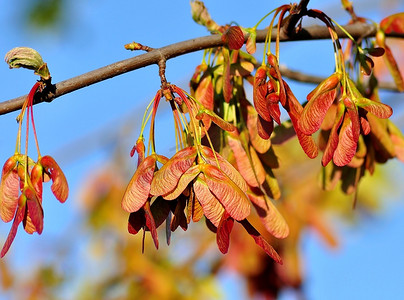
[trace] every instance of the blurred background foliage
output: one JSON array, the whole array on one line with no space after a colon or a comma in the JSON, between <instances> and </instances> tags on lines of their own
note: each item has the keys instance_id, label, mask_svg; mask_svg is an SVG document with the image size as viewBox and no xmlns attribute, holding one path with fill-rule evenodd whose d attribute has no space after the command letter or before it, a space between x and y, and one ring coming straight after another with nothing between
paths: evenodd
<instances>
[{"instance_id":1,"label":"blurred background foliage","mask_svg":"<svg viewBox=\"0 0 404 300\"><path fill-rule=\"evenodd\" d=\"M354 224L364 218L373 218L383 206L382 200L389 198L388 191L394 192L395 179L389 176L388 167L378 168L373 177L365 176L360 185L356 210L352 210L353 196L343 194L338 187L329 193L320 189L319 184L320 163L318 159L309 160L299 148L295 139L281 145L275 145L281 166L275 174L280 183L283 197L275 203L290 227L290 236L283 240L273 239L268 233L266 237L284 259L284 265L277 265L258 247L244 231L236 226L232 235L230 249L228 255L221 255L216 247L215 237L201 222L190 225L191 234L184 234L179 230L174 233L170 247L163 245L156 251L149 236L145 237L145 254L141 253L142 235L130 236L126 231L128 215L121 208L121 198L128 182L134 171L133 162L128 155L131 141L117 138L107 140L108 134L103 130L100 144L107 146L110 159L101 166L90 170L79 194L80 215L74 228L61 233L45 246L46 259L23 274L16 272L4 259L0 264L0 282L3 295L16 299L81 299L85 300L100 299L221 299L225 296L218 278L222 272L235 272L245 280L248 295L260 299L276 299L283 290L292 289L298 298L304 299L304 294L301 290L305 279L305 267L301 249L302 238L308 232L315 232L331 248L338 247L341 237L334 232L335 219ZM61 30L76 19L70 9L68 0L19 0L22 8L19 17L28 28L37 32ZM250 220L261 233L265 232L255 214ZM133 122L125 124L118 133L119 137L126 135ZM65 152L75 152L74 144ZM79 251L74 245L81 242ZM165 231L160 231L158 235L163 236Z\"/></svg>"}]
</instances>

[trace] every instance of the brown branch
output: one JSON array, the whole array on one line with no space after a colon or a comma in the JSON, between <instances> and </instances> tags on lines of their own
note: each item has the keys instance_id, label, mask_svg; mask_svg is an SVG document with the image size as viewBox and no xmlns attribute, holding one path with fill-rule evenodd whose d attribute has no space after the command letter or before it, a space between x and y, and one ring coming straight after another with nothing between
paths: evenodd
<instances>
[{"instance_id":1,"label":"brown branch","mask_svg":"<svg viewBox=\"0 0 404 300\"><path fill-rule=\"evenodd\" d=\"M45 94L39 95L35 100L35 104L43 102L49 102L56 98L79 89L140 68L154 64L158 64L162 57L167 60L175 57L205 49L214 47L223 46L223 41L219 35L211 35L181 42L162 47L141 55L114 63L75 77L60 82L55 84L53 89ZM323 26L311 26L302 29L290 39L285 33L281 33L280 39L282 41L329 39L329 33L327 28ZM361 38L376 35L376 28L372 25L361 23L345 26L345 29L355 38ZM0 115L9 113L20 109L27 96L25 95L0 103ZM257 42L264 42L267 30L257 30ZM347 37L341 30L337 29L337 33L342 38ZM276 35L275 29L272 33L272 40L274 40ZM404 35L395 35L404 39Z\"/></svg>"}]
</instances>

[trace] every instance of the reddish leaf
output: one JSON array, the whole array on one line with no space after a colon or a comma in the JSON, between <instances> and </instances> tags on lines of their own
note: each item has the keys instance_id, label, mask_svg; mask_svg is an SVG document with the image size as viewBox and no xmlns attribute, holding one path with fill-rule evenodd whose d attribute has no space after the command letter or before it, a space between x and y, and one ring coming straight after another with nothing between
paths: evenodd
<instances>
[{"instance_id":1,"label":"reddish leaf","mask_svg":"<svg viewBox=\"0 0 404 300\"><path fill-rule=\"evenodd\" d=\"M270 93L266 96L266 102L268 109L270 115L273 120L279 124L281 123L280 119L281 111L280 113L279 102L279 95L274 92Z\"/></svg>"},{"instance_id":2,"label":"reddish leaf","mask_svg":"<svg viewBox=\"0 0 404 300\"><path fill-rule=\"evenodd\" d=\"M137 169L130 181L126 189L122 200L121 205L124 210L128 212L134 212L139 210L145 203L149 197L151 184L153 177L154 172L156 165L157 155L150 155L144 159Z\"/></svg>"},{"instance_id":3,"label":"reddish leaf","mask_svg":"<svg viewBox=\"0 0 404 300\"><path fill-rule=\"evenodd\" d=\"M318 154L318 148L313 139L311 135L307 135L302 132L301 131L298 126L298 121L303 110L303 108L296 98L288 85L284 81L284 86L286 91L287 97L287 104L284 106L287 111L289 115L297 136L300 144L303 150L309 158L315 158Z\"/></svg>"},{"instance_id":4,"label":"reddish leaf","mask_svg":"<svg viewBox=\"0 0 404 300\"><path fill-rule=\"evenodd\" d=\"M258 133L257 124L258 115L256 111L253 107L253 106L248 103L246 106L247 116L246 125L248 129L251 144L252 144L256 151L262 154L267 152L271 145L271 141L269 138L265 140L266 139L261 138Z\"/></svg>"},{"instance_id":5,"label":"reddish leaf","mask_svg":"<svg viewBox=\"0 0 404 300\"><path fill-rule=\"evenodd\" d=\"M334 73L322 82L311 92L307 95L308 102L304 108L298 123L300 129L304 134L309 135L317 131L320 127L324 119L327 112L331 106L335 99L336 93L336 89L338 86L342 76L338 73Z\"/></svg>"},{"instance_id":6,"label":"reddish leaf","mask_svg":"<svg viewBox=\"0 0 404 300\"><path fill-rule=\"evenodd\" d=\"M247 220L248 219L243 219L240 223L246 230L255 241L257 245L261 247L274 261L280 264L283 264L282 259L276 251L262 236Z\"/></svg>"},{"instance_id":7,"label":"reddish leaf","mask_svg":"<svg viewBox=\"0 0 404 300\"><path fill-rule=\"evenodd\" d=\"M197 88L195 92L195 99L201 103L204 107L210 110L213 110L214 106L214 91L212 81L212 76L208 75L209 76L204 76L202 80L199 83Z\"/></svg>"},{"instance_id":8,"label":"reddish leaf","mask_svg":"<svg viewBox=\"0 0 404 300\"><path fill-rule=\"evenodd\" d=\"M62 203L66 201L68 196L69 190L67 181L65 176L61 169L54 159L50 156L43 156L38 160L38 164L41 164L45 170L45 172L49 175L52 180L52 184L51 189L55 197Z\"/></svg>"},{"instance_id":9,"label":"reddish leaf","mask_svg":"<svg viewBox=\"0 0 404 300\"><path fill-rule=\"evenodd\" d=\"M283 217L275 206L270 199L267 198L263 195L257 195L251 192L246 193L254 206L262 223L267 231L277 238L284 238L288 236L289 232L289 228L286 222Z\"/></svg>"},{"instance_id":10,"label":"reddish leaf","mask_svg":"<svg viewBox=\"0 0 404 300\"><path fill-rule=\"evenodd\" d=\"M23 193L26 197L26 202L28 209L28 214L33 225L34 225L35 231L39 234L41 234L43 230L43 218L44 216L42 207L36 195L36 193L33 189L29 187L25 187L23 191Z\"/></svg>"},{"instance_id":11,"label":"reddish leaf","mask_svg":"<svg viewBox=\"0 0 404 300\"><path fill-rule=\"evenodd\" d=\"M138 167L144 159L145 157L145 149L144 140L141 136L136 142L136 143L132 149L130 153L130 156L133 157L134 153L137 152L138 154Z\"/></svg>"},{"instance_id":12,"label":"reddish leaf","mask_svg":"<svg viewBox=\"0 0 404 300\"><path fill-rule=\"evenodd\" d=\"M235 156L238 170L248 184L249 185L254 187L258 187L264 182L265 178L265 171L256 153L253 148L249 149L249 153L246 152L241 142L239 136L238 138L229 134L227 137L227 141L233 152Z\"/></svg>"},{"instance_id":13,"label":"reddish leaf","mask_svg":"<svg viewBox=\"0 0 404 300\"><path fill-rule=\"evenodd\" d=\"M243 32L239 26L230 26L222 36L221 38L223 42L227 45L228 45L229 49L233 50L237 50L241 48L243 46L244 42L244 36Z\"/></svg>"},{"instance_id":14,"label":"reddish leaf","mask_svg":"<svg viewBox=\"0 0 404 300\"><path fill-rule=\"evenodd\" d=\"M5 222L9 222L14 218L15 212L17 208L19 191L19 179L16 169L15 171L16 163L16 158L13 157L9 158L4 165L0 185L0 215L1 219Z\"/></svg>"},{"instance_id":15,"label":"reddish leaf","mask_svg":"<svg viewBox=\"0 0 404 300\"><path fill-rule=\"evenodd\" d=\"M253 100L254 106L257 112L264 120L268 121L272 121L269 110L267 104L266 96L268 90L266 82L267 75L266 74L266 66L260 66L257 70L254 77L253 92Z\"/></svg>"},{"instance_id":16,"label":"reddish leaf","mask_svg":"<svg viewBox=\"0 0 404 300\"><path fill-rule=\"evenodd\" d=\"M326 147L323 154L322 161L322 165L325 166L330 162L338 145L339 138L338 137L338 130L343 120L344 113L345 107L341 101L338 106L337 113L333 126L330 133Z\"/></svg>"},{"instance_id":17,"label":"reddish leaf","mask_svg":"<svg viewBox=\"0 0 404 300\"><path fill-rule=\"evenodd\" d=\"M8 251L16 235L18 228L18 226L22 221L24 217L24 207L22 206L17 209L12 226L5 243L1 251L0 256L1 258L5 256L5 255ZM19 196L23 198L23 195Z\"/></svg>"},{"instance_id":18,"label":"reddish leaf","mask_svg":"<svg viewBox=\"0 0 404 300\"><path fill-rule=\"evenodd\" d=\"M256 40L257 34L255 29L253 30L249 30L248 33L249 33L248 38L246 44L246 49L249 54L254 54L256 51Z\"/></svg>"},{"instance_id":19,"label":"reddish leaf","mask_svg":"<svg viewBox=\"0 0 404 300\"><path fill-rule=\"evenodd\" d=\"M259 136L263 139L268 140L271 136L272 133L274 129L274 125L272 119L269 121L264 120L260 115L258 115L257 122L257 129Z\"/></svg>"},{"instance_id":20,"label":"reddish leaf","mask_svg":"<svg viewBox=\"0 0 404 300\"><path fill-rule=\"evenodd\" d=\"M150 232L154 243L157 250L159 246L158 237L156 226L153 216L150 209L150 203L148 200L143 207L145 214L144 212L145 220L145 224L147 228Z\"/></svg>"},{"instance_id":21,"label":"reddish leaf","mask_svg":"<svg viewBox=\"0 0 404 300\"><path fill-rule=\"evenodd\" d=\"M193 185L193 189L197 200L202 205L203 212L207 219L209 219L212 224L217 227L219 226L219 223L225 210L223 206L219 201L210 191L208 186L205 181L205 176L201 173L197 178Z\"/></svg>"},{"instance_id":22,"label":"reddish leaf","mask_svg":"<svg viewBox=\"0 0 404 300\"><path fill-rule=\"evenodd\" d=\"M180 177L180 178L176 187L169 194L163 195L163 198L167 200L173 200L179 197L192 180L194 180L197 175L201 172L200 167L200 165L195 165L191 167Z\"/></svg>"},{"instance_id":23,"label":"reddish leaf","mask_svg":"<svg viewBox=\"0 0 404 300\"><path fill-rule=\"evenodd\" d=\"M175 209L173 213L173 216L170 223L170 229L173 233L178 227L179 225L185 232L187 229L187 225L188 225L186 216L185 215L184 211L186 204L186 200L184 197L180 197L177 202Z\"/></svg>"},{"instance_id":24,"label":"reddish leaf","mask_svg":"<svg viewBox=\"0 0 404 300\"><path fill-rule=\"evenodd\" d=\"M167 163L163 165L161 169L155 172L151 185L150 194L157 196L167 194L171 192L177 185L178 181L182 175L187 170L191 167L195 160L197 153L195 147L188 147L181 150L174 155Z\"/></svg>"},{"instance_id":25,"label":"reddish leaf","mask_svg":"<svg viewBox=\"0 0 404 300\"><path fill-rule=\"evenodd\" d=\"M346 114L340 130L338 144L333 156L333 160L336 166L345 166L351 161L355 154L357 148L357 144L358 140L354 136L352 123L350 118Z\"/></svg>"},{"instance_id":26,"label":"reddish leaf","mask_svg":"<svg viewBox=\"0 0 404 300\"><path fill-rule=\"evenodd\" d=\"M336 90L332 90L324 93L315 98L308 102L304 108L298 123L299 128L304 134L309 135L314 133L320 128L328 110L334 102L336 94Z\"/></svg>"},{"instance_id":27,"label":"reddish leaf","mask_svg":"<svg viewBox=\"0 0 404 300\"><path fill-rule=\"evenodd\" d=\"M212 165L203 165L203 172L205 176L205 180L208 186L210 191L216 196L225 208L228 213L236 220L241 220L247 217L250 213L250 204L246 195L230 178L225 175L225 173L218 168Z\"/></svg>"},{"instance_id":28,"label":"reddish leaf","mask_svg":"<svg viewBox=\"0 0 404 300\"><path fill-rule=\"evenodd\" d=\"M352 138L357 141L359 140L360 130L360 124L358 112L357 108L351 99L347 97L344 97L343 102L346 107L348 115L352 123Z\"/></svg>"},{"instance_id":29,"label":"reddish leaf","mask_svg":"<svg viewBox=\"0 0 404 300\"><path fill-rule=\"evenodd\" d=\"M378 102L365 98L357 98L359 99L355 99L355 104L360 107L361 107L379 118L384 119L389 118L392 114L393 112L391 107L387 105L380 102Z\"/></svg>"},{"instance_id":30,"label":"reddish leaf","mask_svg":"<svg viewBox=\"0 0 404 300\"><path fill-rule=\"evenodd\" d=\"M203 157L206 161L208 163L212 165L217 166L217 162L219 165L220 170L224 172L242 191L246 192L248 188L247 184L243 178L237 170L225 159L219 154L216 152L214 153L212 149L208 147L202 145L201 148L202 153Z\"/></svg>"},{"instance_id":31,"label":"reddish leaf","mask_svg":"<svg viewBox=\"0 0 404 300\"><path fill-rule=\"evenodd\" d=\"M216 239L219 250L225 255L228 251L229 246L230 242L230 234L232 230L234 223L234 219L230 217L226 212L225 215L224 213L217 229Z\"/></svg>"},{"instance_id":32,"label":"reddish leaf","mask_svg":"<svg viewBox=\"0 0 404 300\"><path fill-rule=\"evenodd\" d=\"M394 14L383 19L380 23L380 29L384 31L386 33L404 33L404 11L400 13Z\"/></svg>"}]
</instances>

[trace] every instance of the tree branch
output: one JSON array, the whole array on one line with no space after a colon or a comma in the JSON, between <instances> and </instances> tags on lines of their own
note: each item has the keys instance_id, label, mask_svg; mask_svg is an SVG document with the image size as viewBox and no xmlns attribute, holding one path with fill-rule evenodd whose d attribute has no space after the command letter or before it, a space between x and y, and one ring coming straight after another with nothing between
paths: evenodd
<instances>
[{"instance_id":1,"label":"tree branch","mask_svg":"<svg viewBox=\"0 0 404 300\"><path fill-rule=\"evenodd\" d=\"M209 48L223 46L223 41L219 35L210 35L181 42L162 47L141 55L114 63L75 77L60 82L55 84L52 90L46 90L35 98L35 104L43 102L49 102L56 98L79 89L143 67L158 63L162 58L166 60L189 53ZM280 33L280 41L315 40L329 38L329 30L324 26L311 26L302 29L291 38L285 33ZM343 27L355 38L362 38L376 35L376 29L373 25L361 23L349 25ZM6 114L21 108L27 96L25 95L0 103L0 115ZM257 30L257 41L260 43L264 42L267 30ZM347 37L341 30L337 29L337 33L341 39ZM272 33L272 41L276 36L275 28ZM395 35L395 37L404 38L404 35Z\"/></svg>"}]
</instances>

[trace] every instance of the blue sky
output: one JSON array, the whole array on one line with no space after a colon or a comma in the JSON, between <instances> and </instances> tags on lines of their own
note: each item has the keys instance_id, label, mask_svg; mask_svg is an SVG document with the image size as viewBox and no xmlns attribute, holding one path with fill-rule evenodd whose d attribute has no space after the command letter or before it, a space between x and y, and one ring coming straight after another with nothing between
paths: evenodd
<instances>
[{"instance_id":1,"label":"blue sky","mask_svg":"<svg viewBox=\"0 0 404 300\"><path fill-rule=\"evenodd\" d=\"M0 13L0 57L15 46L27 46L37 49L48 64L54 83L137 54L124 50L124 44L134 41L153 47L158 47L207 34L204 28L195 24L191 19L188 1L96 1L68 1L66 18L62 27L40 33L24 26L19 18L18 10L27 0L4 2ZM105 159L107 151L88 152L84 155L76 155L77 149L68 148L79 139L83 138L81 148L92 147L88 139L102 128L106 133L113 132L121 120L131 119L135 126L146 104L159 87L159 80L156 66L150 66L80 90L57 99L50 104L40 104L34 108L41 151L54 156L61 165L69 180L72 196L67 203L61 205L49 195L45 204L45 232L41 235L28 236L20 230L8 256L22 266L32 253L27 254L22 247L41 247L41 243L51 239L71 225L77 217L79 204L76 198L80 184L89 169ZM358 226L351 227L336 221L336 229L344 239L340 249L330 251L315 234L308 232L301 249L306 257L307 284L305 288L309 299L372 299L393 299L395 295L403 294L404 278L404 248L402 187L398 187L395 195L389 194L386 207L380 217L368 219L364 217ZM283 3L276 1L259 0L251 2L239 1L211 1L204 1L213 18L220 24L236 21L246 27L254 25L264 13ZM319 41L314 52L301 43L282 45L281 59L295 69L308 70L310 74L329 75L333 67L332 49L328 41ZM29 70L9 70L5 63L0 64L0 77L2 81L0 101L26 94L37 78ZM188 79L201 59L201 52L170 60L167 64L167 79L186 88ZM15 120L17 113L0 116L0 162L4 161L13 153L17 128ZM384 1L354 1L357 14L370 15L376 22L388 14L404 10L403 4L397 7ZM340 1L318 1L310 1L310 7L321 9L343 24L349 17L340 8ZM293 84L297 98L303 98L313 87L309 85ZM402 112L398 107L404 99L403 95L384 94L393 107ZM402 163L395 161L388 166L397 178L403 178L404 172ZM238 278L229 275L221 278L231 290ZM0 241L4 240L11 224L0 224ZM295 55L297 47L306 48L304 54ZM328 47L330 56L316 54ZM95 148L101 142L95 138ZM403 127L403 120L395 119ZM161 148L167 143L162 140Z\"/></svg>"}]
</instances>

